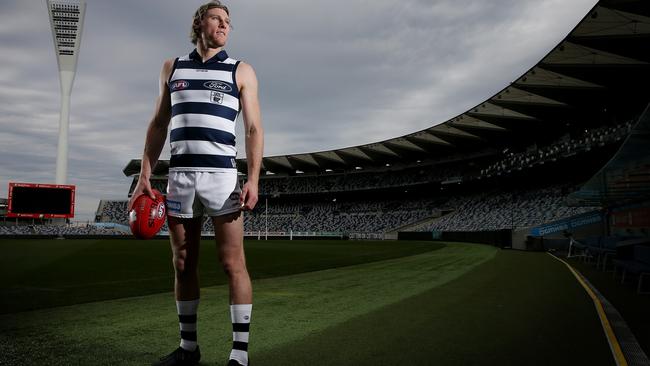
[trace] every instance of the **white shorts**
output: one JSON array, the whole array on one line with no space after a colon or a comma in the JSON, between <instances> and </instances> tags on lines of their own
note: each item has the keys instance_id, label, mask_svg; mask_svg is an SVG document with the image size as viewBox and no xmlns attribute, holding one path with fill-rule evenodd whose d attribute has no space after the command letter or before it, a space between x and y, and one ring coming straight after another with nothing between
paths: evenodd
<instances>
[{"instance_id":1,"label":"white shorts","mask_svg":"<svg viewBox=\"0 0 650 366\"><path fill-rule=\"evenodd\" d=\"M167 211L169 216L184 218L193 218L205 215L212 216L219 216L239 211L241 207L240 200L241 190L238 182L237 171L233 168L232 171L218 172L186 171L177 171L169 172L167 191Z\"/></svg>"}]
</instances>

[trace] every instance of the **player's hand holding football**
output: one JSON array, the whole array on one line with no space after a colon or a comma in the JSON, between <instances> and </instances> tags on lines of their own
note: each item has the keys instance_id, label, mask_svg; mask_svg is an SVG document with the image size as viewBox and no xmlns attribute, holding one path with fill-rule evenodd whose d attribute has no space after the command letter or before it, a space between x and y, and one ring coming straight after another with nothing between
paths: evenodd
<instances>
[{"instance_id":1,"label":"player's hand holding football","mask_svg":"<svg viewBox=\"0 0 650 366\"><path fill-rule=\"evenodd\" d=\"M129 200L127 207L127 211L131 211L134 203L137 197L144 193L150 197L155 200L156 199L155 195L152 190L150 182L148 178L140 176L140 177L131 197Z\"/></svg>"},{"instance_id":2,"label":"player's hand holding football","mask_svg":"<svg viewBox=\"0 0 650 366\"><path fill-rule=\"evenodd\" d=\"M240 197L240 202L242 206L242 211L249 211L253 209L258 201L258 188L257 184L250 182L246 182L243 187L241 196Z\"/></svg>"}]
</instances>

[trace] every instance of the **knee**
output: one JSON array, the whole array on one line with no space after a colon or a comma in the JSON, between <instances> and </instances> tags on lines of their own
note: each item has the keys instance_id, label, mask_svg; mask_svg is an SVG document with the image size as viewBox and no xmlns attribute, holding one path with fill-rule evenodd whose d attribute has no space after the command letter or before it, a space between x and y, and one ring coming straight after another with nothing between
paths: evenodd
<instances>
[{"instance_id":1,"label":"knee","mask_svg":"<svg viewBox=\"0 0 650 366\"><path fill-rule=\"evenodd\" d=\"M221 261L224 272L230 277L234 277L241 274L246 273L246 266L243 258L226 258Z\"/></svg>"},{"instance_id":2,"label":"knee","mask_svg":"<svg viewBox=\"0 0 650 366\"><path fill-rule=\"evenodd\" d=\"M173 259L173 263L176 277L186 277L196 272L196 266L186 259L188 259L185 253L181 252L176 252L178 253L174 253Z\"/></svg>"}]
</instances>

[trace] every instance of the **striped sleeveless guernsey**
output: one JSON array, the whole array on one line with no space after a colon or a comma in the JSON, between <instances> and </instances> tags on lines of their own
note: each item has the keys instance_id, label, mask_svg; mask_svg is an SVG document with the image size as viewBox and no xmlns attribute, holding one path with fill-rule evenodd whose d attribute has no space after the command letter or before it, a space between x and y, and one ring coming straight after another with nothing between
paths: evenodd
<instances>
[{"instance_id":1,"label":"striped sleeveless guernsey","mask_svg":"<svg viewBox=\"0 0 650 366\"><path fill-rule=\"evenodd\" d=\"M223 50L204 63L195 48L190 54L176 59L168 84L171 97L171 123L170 142L171 146L170 171L219 171L236 169L235 123L240 110L239 91L234 77L239 61L233 59Z\"/></svg>"}]
</instances>

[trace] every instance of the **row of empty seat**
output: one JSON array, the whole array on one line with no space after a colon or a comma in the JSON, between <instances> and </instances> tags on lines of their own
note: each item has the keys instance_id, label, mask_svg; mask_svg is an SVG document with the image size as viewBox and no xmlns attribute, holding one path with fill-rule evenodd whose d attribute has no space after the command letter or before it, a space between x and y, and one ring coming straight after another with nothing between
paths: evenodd
<instances>
[{"instance_id":1,"label":"row of empty seat","mask_svg":"<svg viewBox=\"0 0 650 366\"><path fill-rule=\"evenodd\" d=\"M360 233L386 233L411 224L428 221L426 225L418 227L416 231L479 231L529 227L557 220L590 211L595 208L583 207L567 207L564 202L567 192L566 187L556 186L547 188L523 190L508 192L492 192L463 196L441 197L424 197L416 199L391 200L380 197L352 200L339 199L332 200L315 197L298 202L282 198L272 199L267 208L264 201L260 201L255 211L244 213L244 229L249 232L262 231L288 232L293 231ZM126 201L108 201L101 205L102 211L97 214L104 221L127 225ZM204 231L212 231L211 220L204 220ZM440 216L443 211L446 215Z\"/></svg>"},{"instance_id":2,"label":"row of empty seat","mask_svg":"<svg viewBox=\"0 0 650 366\"><path fill-rule=\"evenodd\" d=\"M604 271L612 271L614 278L620 278L620 282L624 284L632 277L636 282L637 294L650 294L650 288L644 280L650 276L650 238L646 237L595 236L590 236L577 239L570 237L566 240L567 252L567 258L579 258L586 262L594 263L597 269Z\"/></svg>"},{"instance_id":3,"label":"row of empty seat","mask_svg":"<svg viewBox=\"0 0 650 366\"><path fill-rule=\"evenodd\" d=\"M496 192L486 193L465 197L455 197L448 202L445 208L452 212L434 221L429 225L420 229L419 231L477 231L511 229L535 226L594 210L594 207L568 207L564 202L566 195L560 186L531 190L523 190L511 192Z\"/></svg>"},{"instance_id":4,"label":"row of empty seat","mask_svg":"<svg viewBox=\"0 0 650 366\"><path fill-rule=\"evenodd\" d=\"M129 233L121 229L117 228L104 227L92 225L62 225L42 224L16 225L9 224L5 225L0 225L0 235L37 235L60 236L90 235L113 236L125 235Z\"/></svg>"},{"instance_id":5,"label":"row of empty seat","mask_svg":"<svg viewBox=\"0 0 650 366\"><path fill-rule=\"evenodd\" d=\"M619 142L628 135L632 127L632 120L615 126L603 127L587 130L583 134L577 138L572 139L567 135L552 144L541 148L531 147L524 152L509 152L506 157L496 162L481 170L481 175L489 177L493 175L498 175L515 170L520 170L550 161L554 161L563 157L574 155L581 152L590 151L592 148L604 146L608 144Z\"/></svg>"}]
</instances>

